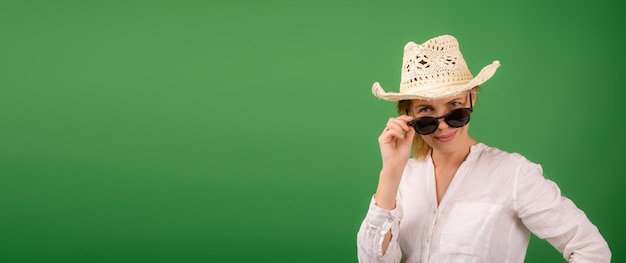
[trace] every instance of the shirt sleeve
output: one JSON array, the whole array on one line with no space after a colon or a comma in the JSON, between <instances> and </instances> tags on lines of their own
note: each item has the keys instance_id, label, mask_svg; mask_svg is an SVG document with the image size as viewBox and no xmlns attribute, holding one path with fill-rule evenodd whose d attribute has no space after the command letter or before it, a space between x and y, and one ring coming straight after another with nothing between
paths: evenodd
<instances>
[{"instance_id":1,"label":"shirt sleeve","mask_svg":"<svg viewBox=\"0 0 626 263\"><path fill-rule=\"evenodd\" d=\"M387 210L377 206L373 197L372 197L367 214L360 227L357 237L358 262L363 263L375 262L396 263L400 261L402 255L398 243L397 238L399 234L399 226L402 215L402 210L400 202L396 200L396 207L392 210ZM389 245L383 256L382 245L384 237L388 231L391 231L392 237Z\"/></svg>"},{"instance_id":2,"label":"shirt sleeve","mask_svg":"<svg viewBox=\"0 0 626 263\"><path fill-rule=\"evenodd\" d=\"M569 199L562 196L559 188L554 182L544 178L541 166L532 164L523 165L518 175L515 193L518 214L522 221L530 231L540 238L545 239L561 253L568 262L611 262L611 253L607 243L596 227L578 207Z\"/></svg>"}]
</instances>

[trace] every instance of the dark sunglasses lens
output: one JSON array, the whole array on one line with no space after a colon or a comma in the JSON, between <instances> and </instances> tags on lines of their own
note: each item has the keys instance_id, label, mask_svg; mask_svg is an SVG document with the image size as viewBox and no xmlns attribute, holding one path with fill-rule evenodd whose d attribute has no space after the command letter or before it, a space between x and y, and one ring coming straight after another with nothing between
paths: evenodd
<instances>
[{"instance_id":1,"label":"dark sunglasses lens","mask_svg":"<svg viewBox=\"0 0 626 263\"><path fill-rule=\"evenodd\" d=\"M418 119L417 119L413 122L413 126L418 133L422 135L425 135L433 133L437 129L438 125L438 120L434 118L430 117L423 117Z\"/></svg>"},{"instance_id":2,"label":"dark sunglasses lens","mask_svg":"<svg viewBox=\"0 0 626 263\"><path fill-rule=\"evenodd\" d=\"M465 109L457 109L452 111L447 115L445 116L445 120L446 122L450 127L457 128L465 126L469 121L470 119L470 114L469 110Z\"/></svg>"}]
</instances>

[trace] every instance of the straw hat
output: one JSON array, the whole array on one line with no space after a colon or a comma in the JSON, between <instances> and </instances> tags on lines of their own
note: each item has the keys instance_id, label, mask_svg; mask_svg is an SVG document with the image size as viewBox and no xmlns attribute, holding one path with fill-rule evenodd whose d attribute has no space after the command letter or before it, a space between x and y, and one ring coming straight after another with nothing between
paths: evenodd
<instances>
[{"instance_id":1,"label":"straw hat","mask_svg":"<svg viewBox=\"0 0 626 263\"><path fill-rule=\"evenodd\" d=\"M479 85L491 78L500 64L497 60L483 68L476 77L471 74L461 53L456 38L449 35L444 35L429 40L423 44L419 45L412 42L407 43L404 48L404 52L400 88L400 92L385 92L378 82L373 83L372 94L380 99L390 101L410 100L411 99L434 100L453 96Z\"/></svg>"}]
</instances>

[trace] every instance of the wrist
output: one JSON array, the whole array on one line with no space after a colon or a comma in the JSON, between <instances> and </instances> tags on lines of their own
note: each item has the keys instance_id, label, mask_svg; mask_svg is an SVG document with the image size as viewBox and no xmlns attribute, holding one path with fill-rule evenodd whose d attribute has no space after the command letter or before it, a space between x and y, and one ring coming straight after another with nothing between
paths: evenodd
<instances>
[{"instance_id":1,"label":"wrist","mask_svg":"<svg viewBox=\"0 0 626 263\"><path fill-rule=\"evenodd\" d=\"M404 170L406 163L402 164L400 163L396 163L394 164L383 164L381 170L381 176L384 174L395 174L395 175L399 174L401 175Z\"/></svg>"}]
</instances>

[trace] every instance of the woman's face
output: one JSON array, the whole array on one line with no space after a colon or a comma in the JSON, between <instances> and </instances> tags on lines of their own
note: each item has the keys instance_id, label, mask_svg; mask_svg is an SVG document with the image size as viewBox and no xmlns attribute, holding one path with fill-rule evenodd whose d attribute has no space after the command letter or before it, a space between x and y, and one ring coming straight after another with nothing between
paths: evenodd
<instances>
[{"instance_id":1,"label":"woman's face","mask_svg":"<svg viewBox=\"0 0 626 263\"><path fill-rule=\"evenodd\" d=\"M469 95L472 94L472 101L475 101L475 91L466 91L458 95L433 101L419 100L413 100L410 110L411 116L416 118L425 117L440 117L447 114L454 109L465 108L470 108L470 100ZM426 135L421 135L424 140L434 149L445 152L449 152L455 150L457 146L467 142L469 138L468 133L468 125L458 128L451 128L441 117L438 121L438 127L433 133Z\"/></svg>"}]
</instances>

